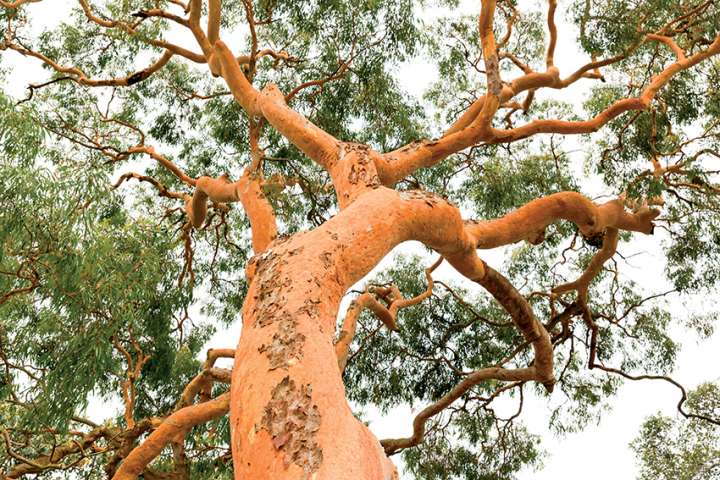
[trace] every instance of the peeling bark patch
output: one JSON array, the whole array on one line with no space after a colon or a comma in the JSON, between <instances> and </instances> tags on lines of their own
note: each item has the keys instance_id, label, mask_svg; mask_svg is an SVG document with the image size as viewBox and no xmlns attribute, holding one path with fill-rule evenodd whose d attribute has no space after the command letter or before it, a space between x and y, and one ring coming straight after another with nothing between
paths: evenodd
<instances>
[{"instance_id":1,"label":"peeling bark patch","mask_svg":"<svg viewBox=\"0 0 720 480\"><path fill-rule=\"evenodd\" d=\"M347 154L354 152L355 154L347 178L349 183L355 185L359 184L364 187L371 187L380 185L380 180L374 162L370 159L371 151L368 145L346 142L342 146L340 153L340 158L344 159Z\"/></svg>"},{"instance_id":2,"label":"peeling bark patch","mask_svg":"<svg viewBox=\"0 0 720 480\"><path fill-rule=\"evenodd\" d=\"M312 473L316 472L319 468L323 458L322 449L315 440L315 436L320 426L321 418L317 406L312 404L312 387L308 384L298 388L293 380L287 375L273 390L271 394L271 399L265 407L261 425L270 434L275 449L284 451L284 462L287 469L292 462L304 470L304 479L309 479Z\"/></svg>"},{"instance_id":3,"label":"peeling bark patch","mask_svg":"<svg viewBox=\"0 0 720 480\"><path fill-rule=\"evenodd\" d=\"M269 251L257 260L257 270L255 274L259 285L258 292L254 297L256 301L255 308L256 315L255 326L264 327L273 323L275 319L286 303L287 299L283 294L283 292L290 289L291 280L287 277L279 281L281 268L285 261L278 255Z\"/></svg>"},{"instance_id":4,"label":"peeling bark patch","mask_svg":"<svg viewBox=\"0 0 720 480\"><path fill-rule=\"evenodd\" d=\"M366 144L350 142L342 142L339 154L342 160L348 154L352 152L358 152L358 155L362 157L367 157L370 151L370 147Z\"/></svg>"},{"instance_id":5,"label":"peeling bark patch","mask_svg":"<svg viewBox=\"0 0 720 480\"><path fill-rule=\"evenodd\" d=\"M354 185L359 184L368 187L380 185L379 178L375 170L367 167L367 162L359 162L352 165L348 177L348 182Z\"/></svg>"},{"instance_id":6,"label":"peeling bark patch","mask_svg":"<svg viewBox=\"0 0 720 480\"><path fill-rule=\"evenodd\" d=\"M420 200L425 202L428 206L433 207L441 203L450 203L446 199L439 195L434 193L421 190L407 190L399 193L400 198L403 200Z\"/></svg>"},{"instance_id":7,"label":"peeling bark patch","mask_svg":"<svg viewBox=\"0 0 720 480\"><path fill-rule=\"evenodd\" d=\"M502 89L502 83L500 78L499 71L498 59L497 55L493 54L486 59L485 63L487 74L488 89L491 94L495 96L500 96Z\"/></svg>"},{"instance_id":8,"label":"peeling bark patch","mask_svg":"<svg viewBox=\"0 0 720 480\"><path fill-rule=\"evenodd\" d=\"M304 304L298 311L299 314L305 314L312 319L317 319L320 315L318 305L321 303L320 300L316 300L309 298L307 298L304 303Z\"/></svg>"},{"instance_id":9,"label":"peeling bark patch","mask_svg":"<svg viewBox=\"0 0 720 480\"><path fill-rule=\"evenodd\" d=\"M263 345L257 350L261 353L265 353L270 363L270 370L274 370L278 368L288 368L302 358L302 349L305 337L302 333L297 332L297 321L288 314L282 314L277 322L278 326L277 332L273 336L270 345Z\"/></svg>"},{"instance_id":10,"label":"peeling bark patch","mask_svg":"<svg viewBox=\"0 0 720 480\"><path fill-rule=\"evenodd\" d=\"M257 266L257 274L259 275L264 274L268 272L272 272L275 266L276 261L279 256L270 250L262 254L254 256L253 259Z\"/></svg>"},{"instance_id":11,"label":"peeling bark patch","mask_svg":"<svg viewBox=\"0 0 720 480\"><path fill-rule=\"evenodd\" d=\"M279 234L281 235L277 235L275 240L272 244L272 247L275 248L290 240L293 236L292 234Z\"/></svg>"}]
</instances>

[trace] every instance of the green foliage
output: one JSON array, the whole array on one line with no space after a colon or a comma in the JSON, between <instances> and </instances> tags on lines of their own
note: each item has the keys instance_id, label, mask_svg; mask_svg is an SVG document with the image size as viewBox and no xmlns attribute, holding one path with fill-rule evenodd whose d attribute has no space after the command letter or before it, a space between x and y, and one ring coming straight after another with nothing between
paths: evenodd
<instances>
[{"instance_id":1,"label":"green foliage","mask_svg":"<svg viewBox=\"0 0 720 480\"><path fill-rule=\"evenodd\" d=\"M0 92L0 150L5 158L11 158L23 163L30 163L38 154L46 133L32 118L31 112L26 109L15 109L12 100Z\"/></svg>"},{"instance_id":2,"label":"green foliage","mask_svg":"<svg viewBox=\"0 0 720 480\"><path fill-rule=\"evenodd\" d=\"M644 0L638 1L622 0L610 2L599 0L577 0L572 7L572 19L579 27L580 33L579 40L582 47L588 54L605 55L610 56L620 54L638 44L645 33L658 31L678 17L685 15L699 4L681 0ZM691 27L680 33L678 43L684 46L696 42L699 35L707 35L713 39L720 27L717 14L716 6L711 4Z\"/></svg>"},{"instance_id":3,"label":"green foliage","mask_svg":"<svg viewBox=\"0 0 720 480\"><path fill-rule=\"evenodd\" d=\"M458 437L466 440L467 444L456 438L449 442L444 436L431 434L419 448L406 451L403 456L408 472L416 478L424 480L504 480L516 478L515 473L521 468L528 465L539 466L538 439L521 427L510 424L501 426L492 424L492 420L489 416L480 414L466 415L459 420Z\"/></svg>"},{"instance_id":4,"label":"green foliage","mask_svg":"<svg viewBox=\"0 0 720 480\"><path fill-rule=\"evenodd\" d=\"M149 357L136 384L137 392L135 415L141 418L171 411L187 381L199 371L197 358L214 329L210 324L183 325L183 316L193 301L192 292L176 285L181 265L177 260L181 245L169 227L141 214L130 214L118 194L109 190L109 170L104 165L88 168L88 158L69 159L58 156L58 145L45 145L45 134L33 115L6 102L2 118L12 122L2 143L7 155L0 163L0 287L4 295L0 308L0 350L3 356L23 368L4 370L1 380L0 400L25 407L3 408L3 428L21 429L52 428L62 435L73 417L82 414L92 396L116 403L128 366L123 349L137 362L139 353ZM31 456L42 446L31 444L22 452Z\"/></svg>"},{"instance_id":5,"label":"green foliage","mask_svg":"<svg viewBox=\"0 0 720 480\"><path fill-rule=\"evenodd\" d=\"M682 480L705 479L710 480L720 478L719 462L720 458L720 438L717 427L704 420L694 418L688 419L667 417L659 413L646 419L638 436L631 445L637 456L640 469L639 480ZM706 383L689 393L686 407L691 414L717 416L720 412L720 389L717 384Z\"/></svg>"}]
</instances>

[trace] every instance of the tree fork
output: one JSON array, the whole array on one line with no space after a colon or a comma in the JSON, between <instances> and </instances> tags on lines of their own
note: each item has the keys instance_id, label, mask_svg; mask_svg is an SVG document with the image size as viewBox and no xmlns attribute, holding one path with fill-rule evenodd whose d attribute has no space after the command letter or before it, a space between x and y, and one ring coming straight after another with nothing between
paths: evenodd
<instances>
[{"instance_id":1,"label":"tree fork","mask_svg":"<svg viewBox=\"0 0 720 480\"><path fill-rule=\"evenodd\" d=\"M313 231L300 233L286 240L276 240L263 255L254 257L255 273L243 310L243 328L233 371L231 413L232 442L236 478L304 478L317 474L317 478L394 478L395 470L371 432L354 417L348 405L333 343L337 313L342 296L348 288L372 269L377 262L396 245L410 239L416 239L459 261L459 250L474 252L470 243L457 245L464 229L458 210L440 197L422 192L397 192L379 187L360 196L337 216Z\"/></svg>"},{"instance_id":2,"label":"tree fork","mask_svg":"<svg viewBox=\"0 0 720 480\"><path fill-rule=\"evenodd\" d=\"M552 388L552 353L547 332L535 318L523 298L501 275L486 267L475 251L479 240L472 234L473 226L464 223L457 208L439 196L421 191L398 192L381 186L367 190L337 215L316 229L273 242L265 253L251 259L255 272L243 309L243 328L235 359L232 382L231 427L236 478L260 478L272 471L271 478L300 478L318 473L317 478L391 478L393 470L372 434L354 418L347 402L333 341L339 304L346 290L365 275L394 247L408 240L416 240L437 251L465 276L480 283L498 299L536 350L535 364L525 369L497 373L493 370L478 374L478 380L488 378L536 380ZM633 214L618 212L614 205L610 214L583 197L572 193L553 212L556 216L542 219L544 225L559 218L573 218L589 233L605 228L607 223L636 218ZM504 223L521 229L511 214L496 221L498 227ZM527 235L527 227L517 234ZM346 439L340 445L335 438Z\"/></svg>"}]
</instances>

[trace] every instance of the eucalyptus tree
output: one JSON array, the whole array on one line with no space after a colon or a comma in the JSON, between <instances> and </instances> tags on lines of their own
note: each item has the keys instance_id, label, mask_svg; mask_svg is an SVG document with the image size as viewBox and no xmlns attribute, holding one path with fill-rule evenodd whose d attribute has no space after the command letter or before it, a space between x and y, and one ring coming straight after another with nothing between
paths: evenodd
<instances>
[{"instance_id":1,"label":"eucalyptus tree","mask_svg":"<svg viewBox=\"0 0 720 480\"><path fill-rule=\"evenodd\" d=\"M487 0L477 4L367 1L181 0L0 0L3 57L15 63L3 73L6 86L36 64L44 67L21 98L6 91L0 97L0 241L0 420L2 427L0 466L5 478L221 478L390 479L399 476L391 457L401 452L408 475L418 478L506 479L542 460L540 441L519 423L526 393L559 399L551 420L558 431L578 430L611 403L622 379L661 379L678 387L679 413L714 430L718 412L684 407L685 389L670 376L678 346L672 335L678 325L710 335L715 311L675 319L667 304L715 289L720 263L717 169L720 110L720 12L712 0L581 1L535 5ZM350 406L388 409L403 404L421 405L407 438L377 439ZM621 253L643 239L664 253L668 291L634 282L624 274L629 259ZM406 93L397 73L402 64L433 61L439 76L421 99ZM437 259L399 255L390 266L355 288L392 250L410 240L422 243ZM555 65L557 43L576 41L586 62L564 73ZM580 135L588 152L584 170L563 148L562 139ZM551 99L546 91L574 92L582 82L591 92L583 106ZM240 343L202 351L218 329L234 332ZM438 279L435 269L445 261L459 273L455 284ZM483 251L503 247L504 264L488 266ZM512 398L519 411L505 419L493 406ZM558 10L566 11L568 28L557 30ZM423 21L425 7L447 16ZM219 358L234 358L232 369L219 367ZM115 411L95 419L98 404ZM344 296L353 298L346 311L339 312Z\"/></svg>"}]
</instances>

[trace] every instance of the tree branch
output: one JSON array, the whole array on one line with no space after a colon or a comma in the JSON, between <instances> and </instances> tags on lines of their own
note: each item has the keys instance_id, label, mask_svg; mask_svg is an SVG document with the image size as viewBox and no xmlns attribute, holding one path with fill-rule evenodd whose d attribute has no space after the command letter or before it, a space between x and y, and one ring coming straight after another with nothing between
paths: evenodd
<instances>
[{"instance_id":1,"label":"tree branch","mask_svg":"<svg viewBox=\"0 0 720 480\"><path fill-rule=\"evenodd\" d=\"M222 0L209 0L208 5L208 20L207 35L209 43L213 46L219 38L221 15L221 6Z\"/></svg>"},{"instance_id":2,"label":"tree branch","mask_svg":"<svg viewBox=\"0 0 720 480\"><path fill-rule=\"evenodd\" d=\"M117 480L135 480L145 469L162 451L166 446L180 436L184 436L191 427L222 417L227 413L229 408L230 396L229 392L207 402L185 407L172 414L164 420L156 430L152 432L144 442L132 450L129 455L125 458L112 479Z\"/></svg>"},{"instance_id":3,"label":"tree branch","mask_svg":"<svg viewBox=\"0 0 720 480\"><path fill-rule=\"evenodd\" d=\"M413 422L413 434L408 438L385 439L380 442L387 455L392 455L402 450L419 444L424 438L426 424L429 419L441 412L473 387L484 381L491 380L521 382L533 380L535 375L535 368L506 369L499 367L489 367L471 373L462 381L454 387L438 401L431 404L422 410L415 418Z\"/></svg>"},{"instance_id":4,"label":"tree branch","mask_svg":"<svg viewBox=\"0 0 720 480\"><path fill-rule=\"evenodd\" d=\"M587 292L589 285L602 269L604 263L610 259L616 252L618 241L618 229L613 227L608 227L604 235L602 247L592 258L587 268L579 278L572 282L566 283L553 288L552 293L558 295L574 290L578 292L578 296L585 300L587 296Z\"/></svg>"},{"instance_id":5,"label":"tree branch","mask_svg":"<svg viewBox=\"0 0 720 480\"><path fill-rule=\"evenodd\" d=\"M507 279L498 272L486 265L485 270L486 274L481 278L475 281L481 285L497 300L510 315L515 325L521 332L526 341L532 344L534 351L534 359L533 366L528 369L533 372L529 379L537 381L542 384L548 392L552 392L555 382L553 371L553 350L549 335L543 325L538 321L526 300L512 285Z\"/></svg>"},{"instance_id":6,"label":"tree branch","mask_svg":"<svg viewBox=\"0 0 720 480\"><path fill-rule=\"evenodd\" d=\"M488 95L478 98L447 131L440 139L411 144L383 155L377 165L381 180L385 185L392 186L417 169L430 167L452 154L479 143L508 143L542 133L584 134L596 131L605 124L625 112L646 109L659 90L665 86L675 74L692 67L704 60L720 53L720 35L708 48L684 59L680 59L665 68L638 97L619 100L590 120L582 121L567 121L551 119L537 120L513 129L501 130L487 127L487 115L490 111L494 115L493 105L488 105ZM582 67L566 79L560 79L558 70L553 66L543 73L532 72L519 77L508 85L504 85L499 96L499 104L505 103L521 92L543 87L564 88L586 76L588 72L621 60L643 42L654 40L653 36L646 36L623 53L614 57L600 61L594 61Z\"/></svg>"},{"instance_id":7,"label":"tree branch","mask_svg":"<svg viewBox=\"0 0 720 480\"><path fill-rule=\"evenodd\" d=\"M356 299L352 301L347 311L335 344L335 353L340 371L344 373L348 358L349 348L355 335L358 318L361 312L367 297L372 296L366 291Z\"/></svg>"},{"instance_id":8,"label":"tree branch","mask_svg":"<svg viewBox=\"0 0 720 480\"><path fill-rule=\"evenodd\" d=\"M547 22L549 35L550 37L546 55L546 67L549 69L554 66L554 56L557 40L557 29L555 23L555 13L557 5L557 0L549 0L548 5Z\"/></svg>"},{"instance_id":9,"label":"tree branch","mask_svg":"<svg viewBox=\"0 0 720 480\"><path fill-rule=\"evenodd\" d=\"M151 177L139 174L135 172L127 172L129 173L122 174L116 183L112 187L112 189L116 189L127 180L132 178L142 182L147 182L154 186L158 191L158 195L162 197L187 201L191 198L188 194L171 191L164 185L155 179Z\"/></svg>"},{"instance_id":10,"label":"tree branch","mask_svg":"<svg viewBox=\"0 0 720 480\"><path fill-rule=\"evenodd\" d=\"M642 110L648 107L660 89L664 87L674 75L695 65L704 60L720 53L720 36L719 35L708 48L695 54L688 58L682 57L664 69L661 73L654 77L646 89L637 97L618 100L591 119L583 121L568 121L548 119L537 120L517 128L506 130L494 130L491 137L483 140L489 143L504 143L516 141L540 133L586 134L594 132L607 123L623 113L634 110Z\"/></svg>"},{"instance_id":11,"label":"tree branch","mask_svg":"<svg viewBox=\"0 0 720 480\"><path fill-rule=\"evenodd\" d=\"M335 350L341 372L345 370L349 347L355 334L357 320L363 308L371 310L383 323L390 331L398 331L397 316L400 309L419 304L432 295L434 283L431 273L444 261L442 255L429 267L424 271L428 284L426 290L416 296L409 299L404 299L398 288L394 285L388 288L371 288L352 301L348 309L335 345ZM389 306L385 306L374 297L375 292L386 298L389 297Z\"/></svg>"},{"instance_id":12,"label":"tree branch","mask_svg":"<svg viewBox=\"0 0 720 480\"><path fill-rule=\"evenodd\" d=\"M186 211L193 225L198 228L202 225L206 218L208 198L215 203L241 202L251 224L253 247L256 253L264 251L272 240L277 236L277 226L274 212L271 205L262 191L260 181L248 168L238 181L232 182L225 176L214 178L203 176L196 180L196 188L194 194L186 203Z\"/></svg>"},{"instance_id":13,"label":"tree branch","mask_svg":"<svg viewBox=\"0 0 720 480\"><path fill-rule=\"evenodd\" d=\"M85 450L91 449L95 442L103 437L109 439L117 433L105 426L97 427L85 434L78 440L70 440L54 447L51 453L40 456L34 459L30 459L15 452L12 446L10 437L7 430L0 431L4 439L8 455L19 462L2 478L9 479L18 479L26 475L41 474L50 470L66 470L76 465L87 457ZM74 460L64 463L65 459L72 455L79 455Z\"/></svg>"},{"instance_id":14,"label":"tree branch","mask_svg":"<svg viewBox=\"0 0 720 480\"><path fill-rule=\"evenodd\" d=\"M542 240L545 228L553 222L562 219L574 222L586 237L591 237L603 232L608 227L651 234L654 227L652 220L660 213L657 209L644 208L635 213L626 212L622 200L618 199L597 205L579 193L573 192L559 192L532 201L500 218L492 220L467 222L466 228L475 240L477 248L488 249L510 244L522 240L534 242Z\"/></svg>"},{"instance_id":15,"label":"tree branch","mask_svg":"<svg viewBox=\"0 0 720 480\"><path fill-rule=\"evenodd\" d=\"M210 399L210 393L213 381L226 381L225 372L213 367L218 358L234 358L235 353L235 349L209 349L203 366L203 370L186 385L177 404L176 409L182 408L192 404L196 396L200 395L202 401L206 401Z\"/></svg>"},{"instance_id":16,"label":"tree branch","mask_svg":"<svg viewBox=\"0 0 720 480\"><path fill-rule=\"evenodd\" d=\"M630 380L636 381L641 380L660 380L671 384L680 390L681 394L681 397L677 405L677 409L682 416L688 419L695 419L705 421L720 426L720 419L714 418L704 415L691 413L684 410L683 406L687 398L687 393L684 387L677 381L669 377L661 375L631 375L619 369L605 366L601 364L593 363L590 368L597 368L606 372L618 375Z\"/></svg>"},{"instance_id":17,"label":"tree branch","mask_svg":"<svg viewBox=\"0 0 720 480\"><path fill-rule=\"evenodd\" d=\"M130 86L140 82L146 79L166 65L175 53L167 49L158 60L146 68L123 77L108 79L96 79L88 78L81 70L76 67L68 67L62 66L43 54L29 49L17 43L8 43L7 47L23 55L33 57L38 59L59 73L67 75L69 79L81 85L92 87L119 86Z\"/></svg>"},{"instance_id":18,"label":"tree branch","mask_svg":"<svg viewBox=\"0 0 720 480\"><path fill-rule=\"evenodd\" d=\"M269 85L261 92L254 88L245 77L232 53L222 41L217 41L214 52L222 67L222 75L235 98L249 116L262 115L272 126L310 158L328 170L332 169L338 155L339 143L336 139L287 106L282 93L273 85Z\"/></svg>"},{"instance_id":19,"label":"tree branch","mask_svg":"<svg viewBox=\"0 0 720 480\"><path fill-rule=\"evenodd\" d=\"M18 0L12 1L0 0L0 6L10 9L15 9L25 4L33 3L37 3L43 0Z\"/></svg>"}]
</instances>

